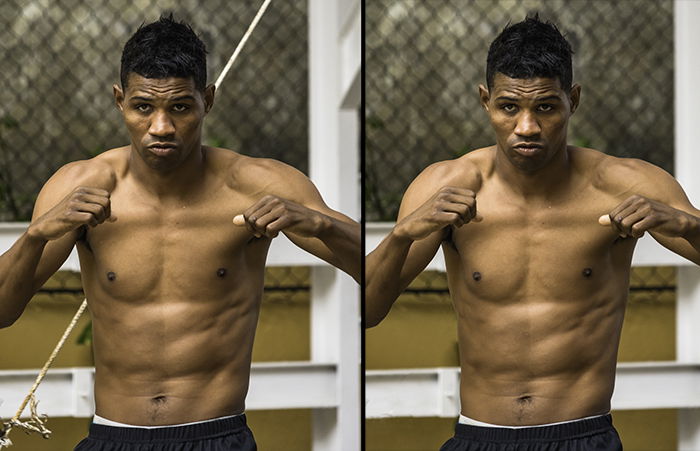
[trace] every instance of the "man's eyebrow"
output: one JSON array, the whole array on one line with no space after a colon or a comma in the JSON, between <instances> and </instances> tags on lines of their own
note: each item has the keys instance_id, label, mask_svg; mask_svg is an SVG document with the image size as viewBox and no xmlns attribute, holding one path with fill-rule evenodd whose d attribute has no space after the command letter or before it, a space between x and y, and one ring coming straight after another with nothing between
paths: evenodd
<instances>
[{"instance_id":1,"label":"man's eyebrow","mask_svg":"<svg viewBox=\"0 0 700 451\"><path fill-rule=\"evenodd\" d=\"M179 96L174 98L168 99L168 101L175 102L187 100L194 100L194 97L191 95L182 95L184 96ZM140 96L134 96L129 99L131 100L144 101L145 101L149 102L154 100L154 98L152 97Z\"/></svg>"},{"instance_id":2,"label":"man's eyebrow","mask_svg":"<svg viewBox=\"0 0 700 451\"><path fill-rule=\"evenodd\" d=\"M547 101L552 101L554 100L559 101L561 100L559 96L555 95L550 95L548 96L535 98L534 100L538 102ZM518 102L520 99L512 97L504 96L500 96L496 98L496 100L500 100L514 102Z\"/></svg>"},{"instance_id":3,"label":"man's eyebrow","mask_svg":"<svg viewBox=\"0 0 700 451\"><path fill-rule=\"evenodd\" d=\"M548 96L534 99L539 102L546 101L559 101L561 100L559 96L555 95L550 95Z\"/></svg>"}]
</instances>

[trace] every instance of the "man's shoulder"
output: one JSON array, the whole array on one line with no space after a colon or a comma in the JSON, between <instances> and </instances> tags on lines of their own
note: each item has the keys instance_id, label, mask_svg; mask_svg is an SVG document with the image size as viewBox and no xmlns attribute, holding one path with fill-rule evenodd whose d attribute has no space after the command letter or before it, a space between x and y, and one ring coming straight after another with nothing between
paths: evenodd
<instances>
[{"instance_id":1,"label":"man's shoulder","mask_svg":"<svg viewBox=\"0 0 700 451\"><path fill-rule=\"evenodd\" d=\"M55 185L64 185L72 187L85 186L104 189L110 191L114 188L117 182L118 174L123 173L126 168L128 157L128 147L122 147L109 150L89 159L74 161L63 165L51 178L48 183Z\"/></svg>"},{"instance_id":2,"label":"man's shoulder","mask_svg":"<svg viewBox=\"0 0 700 451\"><path fill-rule=\"evenodd\" d=\"M641 159L611 156L597 150L584 148L574 148L580 165L585 171L589 172L594 185L598 188L620 192L625 192L631 190L637 190L645 186L651 186L655 183L664 183L673 177L664 170L653 164Z\"/></svg>"},{"instance_id":3,"label":"man's shoulder","mask_svg":"<svg viewBox=\"0 0 700 451\"><path fill-rule=\"evenodd\" d=\"M477 191L481 186L485 177L492 171L493 163L493 155L495 151L495 146L475 150L455 159L440 161L432 164L423 170L419 176L415 179L414 184L429 185L452 186L465 188Z\"/></svg>"},{"instance_id":4,"label":"man's shoulder","mask_svg":"<svg viewBox=\"0 0 700 451\"><path fill-rule=\"evenodd\" d=\"M231 150L218 148L210 148L209 152L212 156L216 165L225 170L227 178L232 187L240 191L256 191L262 187L268 188L276 186L284 186L290 184L289 188L293 188L295 181L302 180L309 181L304 174L290 165L275 159L246 156Z\"/></svg>"}]
</instances>

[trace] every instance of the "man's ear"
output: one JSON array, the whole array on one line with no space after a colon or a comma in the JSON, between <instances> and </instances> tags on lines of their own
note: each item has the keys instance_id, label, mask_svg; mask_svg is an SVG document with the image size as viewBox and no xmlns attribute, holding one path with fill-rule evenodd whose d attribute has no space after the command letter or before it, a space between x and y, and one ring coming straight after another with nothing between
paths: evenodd
<instances>
[{"instance_id":1,"label":"man's ear","mask_svg":"<svg viewBox=\"0 0 700 451\"><path fill-rule=\"evenodd\" d=\"M581 91L581 86L578 84L574 84L571 89L569 96L570 104L570 109L572 115L575 112L579 104Z\"/></svg>"},{"instance_id":2,"label":"man's ear","mask_svg":"<svg viewBox=\"0 0 700 451\"><path fill-rule=\"evenodd\" d=\"M488 104L490 99L490 94L487 88L482 84L480 84L478 89L479 89L480 104L484 109L487 112L489 112L489 108Z\"/></svg>"},{"instance_id":3,"label":"man's ear","mask_svg":"<svg viewBox=\"0 0 700 451\"><path fill-rule=\"evenodd\" d=\"M113 87L113 92L116 105L121 112L123 112L124 93L123 92L121 88L118 84L114 84Z\"/></svg>"},{"instance_id":4,"label":"man's ear","mask_svg":"<svg viewBox=\"0 0 700 451\"><path fill-rule=\"evenodd\" d=\"M205 110L205 114L209 112L213 106L214 102L216 87L214 84L211 84L205 88L204 93Z\"/></svg>"}]
</instances>

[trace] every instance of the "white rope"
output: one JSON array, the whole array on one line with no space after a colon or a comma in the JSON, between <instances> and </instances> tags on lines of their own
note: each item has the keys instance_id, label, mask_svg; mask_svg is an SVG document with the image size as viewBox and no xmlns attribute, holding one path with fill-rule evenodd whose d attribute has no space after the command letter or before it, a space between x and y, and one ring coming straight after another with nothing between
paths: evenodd
<instances>
[{"instance_id":1,"label":"white rope","mask_svg":"<svg viewBox=\"0 0 700 451\"><path fill-rule=\"evenodd\" d=\"M87 299L84 300L60 339L49 358L40 372L28 395L27 395L13 418L7 422L0 424L0 449L11 446L12 442L9 438L9 433L13 427L20 427L29 432L35 432L40 434L47 440L52 432L45 427L46 416L38 415L36 409L38 402L34 396L39 385L42 381L51 365L80 318L87 306ZM255 28L272 0L265 0L216 81L215 86L217 90L244 46L252 32ZM28 403L30 406L30 420L24 422L18 421Z\"/></svg>"},{"instance_id":2,"label":"white rope","mask_svg":"<svg viewBox=\"0 0 700 451\"><path fill-rule=\"evenodd\" d=\"M0 433L0 450L4 447L13 445L8 436L13 427L19 427L28 431L37 432L47 439L50 437L51 431L45 427L46 417L38 414L36 410L38 402L35 398L35 393L56 357L58 353L64 345L67 339L85 310L87 306L87 299L84 299L59 341L54 348L50 356L41 370L28 394L24 399L13 418L4 424ZM28 403L30 406L30 419L24 423L19 420Z\"/></svg>"},{"instance_id":3,"label":"white rope","mask_svg":"<svg viewBox=\"0 0 700 451\"><path fill-rule=\"evenodd\" d=\"M271 2L271 0L265 0L265 1L258 11L256 15L239 43L225 66L216 81L215 86L217 91L223 80L244 46L252 32L255 28Z\"/></svg>"}]
</instances>

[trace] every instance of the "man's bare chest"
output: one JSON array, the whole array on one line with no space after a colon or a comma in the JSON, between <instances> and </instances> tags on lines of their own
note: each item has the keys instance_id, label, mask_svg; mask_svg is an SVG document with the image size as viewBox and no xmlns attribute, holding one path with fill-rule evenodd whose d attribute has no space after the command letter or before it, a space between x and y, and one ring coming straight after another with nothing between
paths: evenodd
<instances>
[{"instance_id":1,"label":"man's bare chest","mask_svg":"<svg viewBox=\"0 0 700 451\"><path fill-rule=\"evenodd\" d=\"M550 297L554 298L570 296L574 291L589 292L627 276L634 240L620 240L611 228L598 224L598 218L614 207L616 200L605 196L588 199L583 191L580 196L572 195L568 200L552 203L511 201L503 197L485 195L477 198L478 208L484 219L479 223L472 223L452 231L450 238L444 247L449 271L459 272L459 278L472 292L499 299Z\"/></svg>"},{"instance_id":2,"label":"man's bare chest","mask_svg":"<svg viewBox=\"0 0 700 451\"><path fill-rule=\"evenodd\" d=\"M266 247L252 243L252 236L245 228L232 224L232 218L244 210L248 201L234 196L218 199L215 192L210 198L192 201L160 203L147 199L115 193L112 197L112 212L117 221L104 223L88 230L79 246L84 278L88 276L92 282L114 296L127 298L166 297L174 295L190 297L210 291L213 296L228 289L246 273L263 271Z\"/></svg>"}]
</instances>

